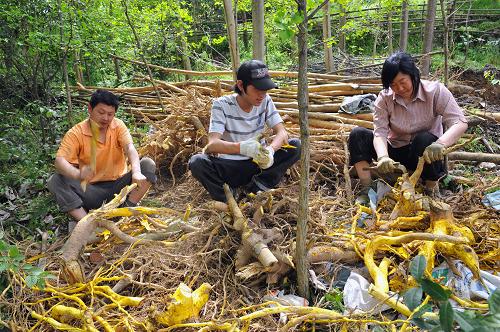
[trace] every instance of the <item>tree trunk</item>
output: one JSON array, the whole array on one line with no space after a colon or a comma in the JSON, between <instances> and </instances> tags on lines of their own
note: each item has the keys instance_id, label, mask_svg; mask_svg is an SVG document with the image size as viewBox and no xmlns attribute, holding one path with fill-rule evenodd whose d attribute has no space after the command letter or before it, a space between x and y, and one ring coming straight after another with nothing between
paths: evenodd
<instances>
[{"instance_id":1,"label":"tree trunk","mask_svg":"<svg viewBox=\"0 0 500 332\"><path fill-rule=\"evenodd\" d=\"M159 91L155 83L150 66L148 64L144 55L141 42L136 32L133 24L129 16L128 12L128 8L126 0L122 0L122 4L124 8L124 12L128 23L133 33L137 48L139 52L142 61L146 64L146 68L149 76L150 81L155 91L157 97L159 101L162 111L166 111Z\"/></svg>"},{"instance_id":2,"label":"tree trunk","mask_svg":"<svg viewBox=\"0 0 500 332\"><path fill-rule=\"evenodd\" d=\"M391 54L393 53L393 32L392 19L392 15L391 11L389 11L387 19L388 21L388 53Z\"/></svg>"},{"instance_id":3,"label":"tree trunk","mask_svg":"<svg viewBox=\"0 0 500 332\"><path fill-rule=\"evenodd\" d=\"M338 37L339 41L338 44L338 48L341 52L345 53L346 47L345 32L344 34L343 27L346 23L346 18L347 12L346 14L345 8L342 4L338 4L340 5L340 13L339 24Z\"/></svg>"},{"instance_id":4,"label":"tree trunk","mask_svg":"<svg viewBox=\"0 0 500 332\"><path fill-rule=\"evenodd\" d=\"M454 55L454 38L455 20L455 16L456 0L453 0L451 4L449 18L449 31L450 35L449 42L449 48L451 51L451 56L453 59Z\"/></svg>"},{"instance_id":5,"label":"tree trunk","mask_svg":"<svg viewBox=\"0 0 500 332\"><path fill-rule=\"evenodd\" d=\"M62 69L65 88L67 99L68 110L67 117L68 122L71 128L73 124L72 115L73 111L72 106L72 102L68 75L67 64L67 52L68 52L67 48L63 48L62 57ZM58 0L58 13L60 25L60 42L62 48L63 46L64 36L62 11L61 0Z\"/></svg>"},{"instance_id":6,"label":"tree trunk","mask_svg":"<svg viewBox=\"0 0 500 332\"><path fill-rule=\"evenodd\" d=\"M80 57L79 51L75 49L74 54L74 66L75 76L78 83L83 84L83 76L81 68Z\"/></svg>"},{"instance_id":7,"label":"tree trunk","mask_svg":"<svg viewBox=\"0 0 500 332\"><path fill-rule=\"evenodd\" d=\"M245 12L243 12L243 33L242 37L243 41L243 46L245 51L248 51L249 47L249 40L247 24L247 13Z\"/></svg>"},{"instance_id":8,"label":"tree trunk","mask_svg":"<svg viewBox=\"0 0 500 332\"><path fill-rule=\"evenodd\" d=\"M239 53L238 49L237 40L237 31L236 26L233 9L232 0L224 0L224 7L228 38L232 67L234 81L236 81L236 72L240 65Z\"/></svg>"},{"instance_id":9,"label":"tree trunk","mask_svg":"<svg viewBox=\"0 0 500 332\"><path fill-rule=\"evenodd\" d=\"M264 4L264 0L253 0L252 5L252 22L253 30L252 34L253 48L253 59L257 59L263 61L265 60L265 44L264 21L264 11L265 13Z\"/></svg>"},{"instance_id":10,"label":"tree trunk","mask_svg":"<svg viewBox=\"0 0 500 332\"><path fill-rule=\"evenodd\" d=\"M116 78L117 76L117 80L119 83L122 79L121 72L120 73L119 59L118 59L115 57L113 57L114 66L115 70Z\"/></svg>"},{"instance_id":11,"label":"tree trunk","mask_svg":"<svg viewBox=\"0 0 500 332\"><path fill-rule=\"evenodd\" d=\"M186 33L183 27L179 25L178 30L178 36L180 43L181 52L181 56L183 64L183 69L191 71L192 69L189 56L189 51L188 46L186 40ZM188 75L185 75L185 79L188 80L192 77Z\"/></svg>"},{"instance_id":12,"label":"tree trunk","mask_svg":"<svg viewBox=\"0 0 500 332\"><path fill-rule=\"evenodd\" d=\"M303 15L304 19L299 25L298 40L299 64L297 97L299 106L301 148L300 169L299 208L298 213L296 243L296 253L295 255L299 295L307 299L309 298L308 270L307 251L306 244L309 213L308 208L309 204L309 174L310 160L309 137L308 114L308 91L307 68L307 39L308 35L307 30L307 0L300 0L298 3L298 11Z\"/></svg>"},{"instance_id":13,"label":"tree trunk","mask_svg":"<svg viewBox=\"0 0 500 332\"><path fill-rule=\"evenodd\" d=\"M445 86L448 86L448 78L449 74L448 63L449 52L448 47L448 20L446 8L445 4L445 0L440 0L440 4L441 8L443 24L443 38L444 46L443 44L444 52L444 82Z\"/></svg>"},{"instance_id":14,"label":"tree trunk","mask_svg":"<svg viewBox=\"0 0 500 332\"><path fill-rule=\"evenodd\" d=\"M408 40L408 0L404 0L402 1L401 10L401 22L400 33L399 46L400 50L406 52Z\"/></svg>"},{"instance_id":15,"label":"tree trunk","mask_svg":"<svg viewBox=\"0 0 500 332\"><path fill-rule=\"evenodd\" d=\"M423 44L423 54L430 53L432 50L433 37L434 27L436 12L436 0L428 0L427 5L427 13L426 18L424 35ZM430 71L431 57L432 56L428 55L421 58L421 68L423 76L428 76Z\"/></svg>"},{"instance_id":16,"label":"tree trunk","mask_svg":"<svg viewBox=\"0 0 500 332\"><path fill-rule=\"evenodd\" d=\"M374 33L374 39L372 53L372 63L375 63L375 59L377 58L377 47L380 30L380 23L377 22L376 25Z\"/></svg>"},{"instance_id":17,"label":"tree trunk","mask_svg":"<svg viewBox=\"0 0 500 332\"><path fill-rule=\"evenodd\" d=\"M472 5L472 0L469 0L469 7L467 12L465 28L465 35L467 39L465 43L464 56L463 63L465 63L467 59L468 49L469 45L470 37L468 37L468 31L469 23L470 13Z\"/></svg>"},{"instance_id":18,"label":"tree trunk","mask_svg":"<svg viewBox=\"0 0 500 332\"><path fill-rule=\"evenodd\" d=\"M330 72L334 70L333 55L332 47L330 43L331 35L331 28L330 5L330 1L328 1L323 8L324 12L323 21L323 34L324 54L326 73Z\"/></svg>"},{"instance_id":19,"label":"tree trunk","mask_svg":"<svg viewBox=\"0 0 500 332\"><path fill-rule=\"evenodd\" d=\"M67 99L68 110L67 117L70 128L73 124L72 113L73 113L72 102L70 87L68 75L67 64L67 54L66 49L63 53L62 65L64 80Z\"/></svg>"}]
</instances>

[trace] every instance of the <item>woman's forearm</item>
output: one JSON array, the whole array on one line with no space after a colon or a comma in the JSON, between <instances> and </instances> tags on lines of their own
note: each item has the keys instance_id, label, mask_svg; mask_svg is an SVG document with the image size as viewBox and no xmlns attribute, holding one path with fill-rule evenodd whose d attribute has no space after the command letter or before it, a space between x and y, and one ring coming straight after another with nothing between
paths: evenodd
<instances>
[{"instance_id":1,"label":"woman's forearm","mask_svg":"<svg viewBox=\"0 0 500 332\"><path fill-rule=\"evenodd\" d=\"M373 144L376 152L377 154L377 158L379 158L383 156L388 156L387 141L387 139L382 137L376 136L375 136L373 140Z\"/></svg>"},{"instance_id":2,"label":"woman's forearm","mask_svg":"<svg viewBox=\"0 0 500 332\"><path fill-rule=\"evenodd\" d=\"M468 128L468 124L460 121L450 127L437 141L437 142L442 144L446 147L448 147L456 143L458 140Z\"/></svg>"}]
</instances>

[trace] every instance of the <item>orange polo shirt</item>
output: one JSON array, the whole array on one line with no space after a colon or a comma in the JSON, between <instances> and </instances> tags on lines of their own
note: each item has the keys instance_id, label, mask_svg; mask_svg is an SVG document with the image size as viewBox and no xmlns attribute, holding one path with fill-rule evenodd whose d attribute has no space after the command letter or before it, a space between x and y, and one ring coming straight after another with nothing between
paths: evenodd
<instances>
[{"instance_id":1,"label":"orange polo shirt","mask_svg":"<svg viewBox=\"0 0 500 332\"><path fill-rule=\"evenodd\" d=\"M106 139L104 142L98 141L96 153L96 173L89 183L115 180L124 175L127 171L127 164L125 152L125 147L133 141L129 131L121 119L114 118L107 130L106 135ZM87 119L72 127L65 135L55 156L65 158L68 162L80 168L85 165L90 165L91 137L92 137L89 120Z\"/></svg>"}]
</instances>

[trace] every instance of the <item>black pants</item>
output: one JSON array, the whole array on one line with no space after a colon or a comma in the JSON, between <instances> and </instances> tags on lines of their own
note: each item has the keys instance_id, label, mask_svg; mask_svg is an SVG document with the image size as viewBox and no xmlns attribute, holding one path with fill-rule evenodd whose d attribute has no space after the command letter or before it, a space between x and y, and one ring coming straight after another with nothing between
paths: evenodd
<instances>
[{"instance_id":1,"label":"black pants","mask_svg":"<svg viewBox=\"0 0 500 332\"><path fill-rule=\"evenodd\" d=\"M131 184L132 180L132 172L129 172L114 181L105 181L88 184L85 192L83 191L79 180L71 179L57 173L53 174L48 180L47 185L49 191L53 193L59 206L64 213L82 207L87 211L101 207L103 203L111 201L124 187ZM156 174L155 176L156 165L152 159L145 157L140 160L141 172L147 179L152 184L156 183Z\"/></svg>"},{"instance_id":2,"label":"black pants","mask_svg":"<svg viewBox=\"0 0 500 332\"><path fill-rule=\"evenodd\" d=\"M226 202L226 199L223 188L223 184L227 183L231 189L246 186L250 192L265 191L277 186L287 169L293 165L300 157L300 140L296 139L290 139L288 143L296 148L282 148L274 153L274 163L270 168L262 170L251 159L245 160L231 160L205 155L207 154L197 154L191 157L189 161L188 166L192 174L205 188L213 199L219 201Z\"/></svg>"},{"instance_id":3,"label":"black pants","mask_svg":"<svg viewBox=\"0 0 500 332\"><path fill-rule=\"evenodd\" d=\"M419 132L410 144L399 148L394 148L388 144L388 153L390 158L404 165L409 170L415 170L418 163L418 158L423 155L424 149L439 138L428 132ZM353 165L358 162L363 161L370 162L377 157L375 149L373 145L373 131L362 127L356 127L350 132L349 140L350 164ZM437 161L430 164L425 164L421 177L424 180L436 181L446 173L442 161Z\"/></svg>"}]
</instances>

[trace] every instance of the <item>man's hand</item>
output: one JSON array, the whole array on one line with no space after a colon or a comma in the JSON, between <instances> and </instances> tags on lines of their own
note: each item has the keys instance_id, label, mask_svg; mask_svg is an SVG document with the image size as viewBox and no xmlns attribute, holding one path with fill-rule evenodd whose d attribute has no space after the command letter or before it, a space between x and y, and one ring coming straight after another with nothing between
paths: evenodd
<instances>
[{"instance_id":1,"label":"man's hand","mask_svg":"<svg viewBox=\"0 0 500 332\"><path fill-rule=\"evenodd\" d=\"M269 146L267 147L263 147L261 148L259 153L253 160L258 164L260 168L265 169L266 169L272 166L274 162L274 151L273 147Z\"/></svg>"},{"instance_id":2,"label":"man's hand","mask_svg":"<svg viewBox=\"0 0 500 332\"><path fill-rule=\"evenodd\" d=\"M393 160L388 156L381 156L377 161L377 171L381 174L386 174L394 172L396 168L394 160Z\"/></svg>"},{"instance_id":3,"label":"man's hand","mask_svg":"<svg viewBox=\"0 0 500 332\"><path fill-rule=\"evenodd\" d=\"M261 145L259 141L259 136L257 136L250 139L240 142L240 154L244 155L253 159L259 154L261 147Z\"/></svg>"},{"instance_id":4,"label":"man's hand","mask_svg":"<svg viewBox=\"0 0 500 332\"><path fill-rule=\"evenodd\" d=\"M147 183L147 178L140 172L133 172L132 175L132 183L137 183L137 187L138 189L142 187L142 185Z\"/></svg>"},{"instance_id":5,"label":"man's hand","mask_svg":"<svg viewBox=\"0 0 500 332\"><path fill-rule=\"evenodd\" d=\"M95 174L90 165L85 165L79 170L80 172L79 177L80 181L82 181L89 182Z\"/></svg>"},{"instance_id":6,"label":"man's hand","mask_svg":"<svg viewBox=\"0 0 500 332\"><path fill-rule=\"evenodd\" d=\"M431 145L427 146L428 147L424 150L423 157L426 163L432 163L439 160L443 160L444 156L444 152L445 148L443 144L437 142L433 142Z\"/></svg>"}]
</instances>

